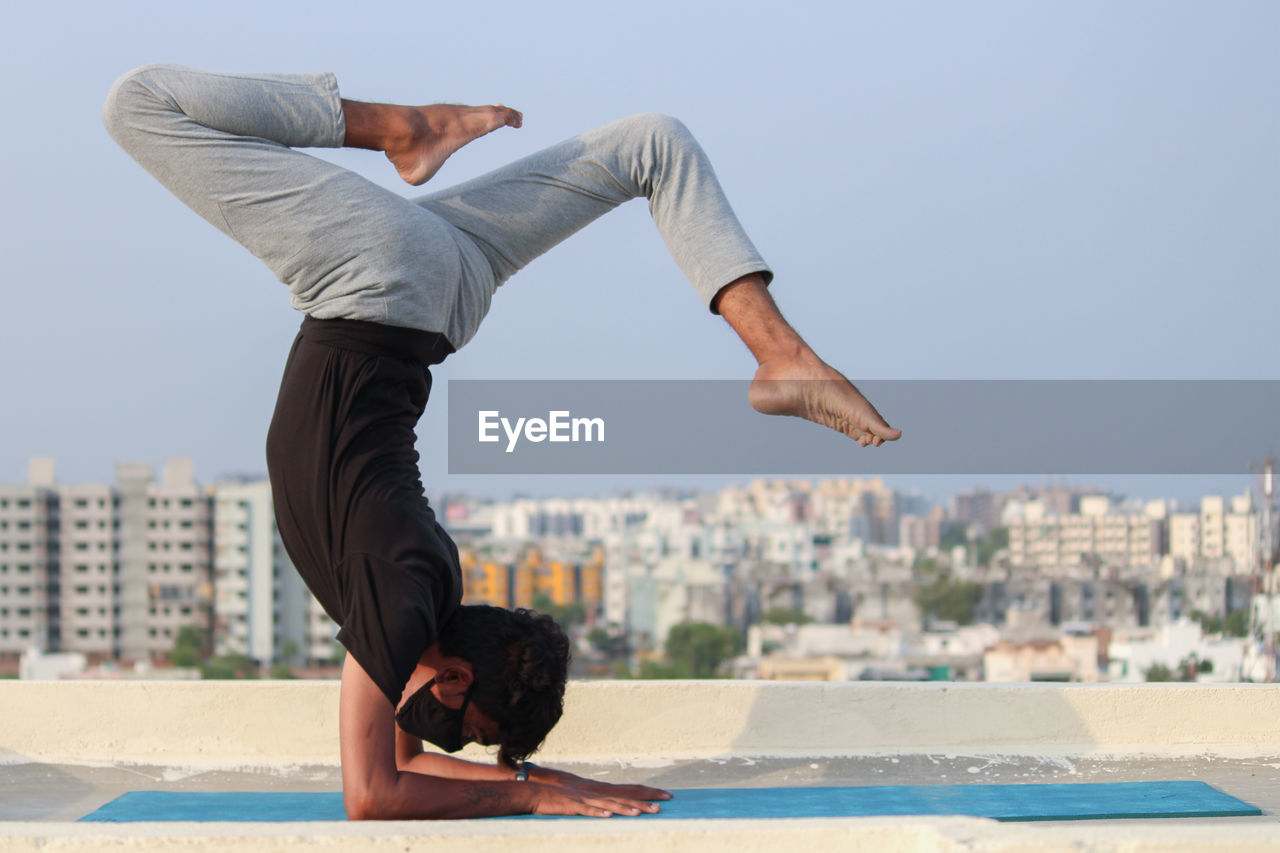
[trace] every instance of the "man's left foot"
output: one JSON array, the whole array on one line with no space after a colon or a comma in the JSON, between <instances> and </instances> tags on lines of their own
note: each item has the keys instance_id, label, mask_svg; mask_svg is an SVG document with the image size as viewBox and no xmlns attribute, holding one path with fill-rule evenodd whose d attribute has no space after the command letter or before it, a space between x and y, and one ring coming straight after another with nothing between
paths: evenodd
<instances>
[{"instance_id":1,"label":"man's left foot","mask_svg":"<svg viewBox=\"0 0 1280 853\"><path fill-rule=\"evenodd\" d=\"M466 144L501 127L521 127L522 115L517 111L501 105L473 107L443 104L403 108L411 133L405 138L385 148L387 158L392 162L401 178L412 185L420 185L430 180L449 157Z\"/></svg>"}]
</instances>

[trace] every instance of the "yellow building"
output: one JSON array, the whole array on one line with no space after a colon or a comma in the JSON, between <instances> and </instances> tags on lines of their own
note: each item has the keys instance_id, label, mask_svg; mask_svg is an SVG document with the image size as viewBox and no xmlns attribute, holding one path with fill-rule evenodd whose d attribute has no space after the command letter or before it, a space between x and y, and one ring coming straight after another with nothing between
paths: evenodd
<instances>
[{"instance_id":1,"label":"yellow building","mask_svg":"<svg viewBox=\"0 0 1280 853\"><path fill-rule=\"evenodd\" d=\"M477 565L473 565L469 568L464 568L464 604L487 604L503 607L510 607L510 567L505 564L490 561Z\"/></svg>"}]
</instances>

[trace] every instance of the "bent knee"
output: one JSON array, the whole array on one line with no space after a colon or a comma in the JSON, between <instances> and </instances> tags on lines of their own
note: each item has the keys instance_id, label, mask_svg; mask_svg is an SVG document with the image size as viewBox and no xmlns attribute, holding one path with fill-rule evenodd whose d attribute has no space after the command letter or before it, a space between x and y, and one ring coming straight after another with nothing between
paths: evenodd
<instances>
[{"instance_id":1,"label":"bent knee","mask_svg":"<svg viewBox=\"0 0 1280 853\"><path fill-rule=\"evenodd\" d=\"M680 144L693 144L693 136L685 124L675 117L660 113L642 113L625 118L620 122L627 126L628 132L640 137L657 141L674 142Z\"/></svg>"},{"instance_id":2,"label":"bent knee","mask_svg":"<svg viewBox=\"0 0 1280 853\"><path fill-rule=\"evenodd\" d=\"M123 140L129 130L137 129L148 106L154 106L158 101L159 80L167 70L175 66L163 64L149 64L130 70L117 79L109 91L102 109L102 120L110 134L123 145Z\"/></svg>"}]
</instances>

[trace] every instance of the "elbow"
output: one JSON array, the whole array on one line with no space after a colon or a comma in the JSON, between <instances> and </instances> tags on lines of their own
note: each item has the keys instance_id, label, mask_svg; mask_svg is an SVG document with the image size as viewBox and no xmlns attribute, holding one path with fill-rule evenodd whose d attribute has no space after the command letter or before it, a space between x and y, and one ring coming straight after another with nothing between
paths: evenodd
<instances>
[{"instance_id":1,"label":"elbow","mask_svg":"<svg viewBox=\"0 0 1280 853\"><path fill-rule=\"evenodd\" d=\"M362 788L357 790L343 789L343 804L348 820L355 821L377 820L381 818L377 811L378 798L374 797L368 788Z\"/></svg>"}]
</instances>

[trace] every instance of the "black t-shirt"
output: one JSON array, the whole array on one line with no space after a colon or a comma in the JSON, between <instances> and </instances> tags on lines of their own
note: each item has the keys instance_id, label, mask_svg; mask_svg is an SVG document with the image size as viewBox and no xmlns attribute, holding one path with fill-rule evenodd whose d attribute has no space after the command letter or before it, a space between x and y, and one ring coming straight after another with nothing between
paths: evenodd
<instances>
[{"instance_id":1,"label":"black t-shirt","mask_svg":"<svg viewBox=\"0 0 1280 853\"><path fill-rule=\"evenodd\" d=\"M440 626L451 617L461 600L462 584L457 549L432 512L419 479L414 429L427 401L432 380L426 365L438 363L453 350L443 336L421 331L348 320L315 320L307 318L290 352L268 437L267 456L278 526L284 545L304 581L331 618L341 626L338 638L395 706L423 651L435 642Z\"/></svg>"}]
</instances>

